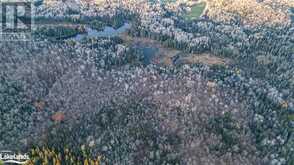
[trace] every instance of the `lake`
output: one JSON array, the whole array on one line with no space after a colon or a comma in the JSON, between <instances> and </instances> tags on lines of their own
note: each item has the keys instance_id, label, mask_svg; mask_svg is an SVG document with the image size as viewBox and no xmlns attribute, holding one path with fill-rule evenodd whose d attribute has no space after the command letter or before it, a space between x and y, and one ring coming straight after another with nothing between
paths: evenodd
<instances>
[{"instance_id":1,"label":"lake","mask_svg":"<svg viewBox=\"0 0 294 165\"><path fill-rule=\"evenodd\" d=\"M115 29L112 27L108 26L104 27L103 31L98 31L89 27L85 27L86 33L82 34L79 34L72 38L75 40L80 41L88 37L113 37L117 36L122 33L126 32L130 27L131 29L131 25L127 23L124 24L124 25L117 29Z\"/></svg>"}]
</instances>

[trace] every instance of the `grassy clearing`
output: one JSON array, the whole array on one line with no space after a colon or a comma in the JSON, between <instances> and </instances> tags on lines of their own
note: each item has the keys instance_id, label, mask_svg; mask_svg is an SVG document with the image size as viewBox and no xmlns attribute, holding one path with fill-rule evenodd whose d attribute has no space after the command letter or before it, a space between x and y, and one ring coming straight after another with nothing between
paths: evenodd
<instances>
[{"instance_id":1,"label":"grassy clearing","mask_svg":"<svg viewBox=\"0 0 294 165\"><path fill-rule=\"evenodd\" d=\"M206 3L204 2L197 4L193 6L192 7L190 12L186 14L185 18L190 20L194 19L198 19L202 14L203 13L205 8L206 8Z\"/></svg>"},{"instance_id":2,"label":"grassy clearing","mask_svg":"<svg viewBox=\"0 0 294 165\"><path fill-rule=\"evenodd\" d=\"M232 62L228 59L220 58L215 56L211 54L192 54L186 57L183 57L179 59L180 63L187 64L200 64L198 63L205 64L210 66L217 65L221 65L225 66L231 63Z\"/></svg>"}]
</instances>

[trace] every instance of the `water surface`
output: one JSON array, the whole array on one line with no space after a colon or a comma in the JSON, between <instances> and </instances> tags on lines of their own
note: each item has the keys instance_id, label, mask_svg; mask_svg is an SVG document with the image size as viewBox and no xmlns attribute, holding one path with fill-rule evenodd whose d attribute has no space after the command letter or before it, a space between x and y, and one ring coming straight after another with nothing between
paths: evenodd
<instances>
[{"instance_id":1,"label":"water surface","mask_svg":"<svg viewBox=\"0 0 294 165\"><path fill-rule=\"evenodd\" d=\"M112 28L114 27L107 26L102 30L104 31L98 31L89 27L86 27L86 33L82 34L78 34L78 35L74 37L75 40L80 41L87 37L113 37L117 36L122 33L127 31L131 26L130 24L126 23L124 25L117 29Z\"/></svg>"}]
</instances>

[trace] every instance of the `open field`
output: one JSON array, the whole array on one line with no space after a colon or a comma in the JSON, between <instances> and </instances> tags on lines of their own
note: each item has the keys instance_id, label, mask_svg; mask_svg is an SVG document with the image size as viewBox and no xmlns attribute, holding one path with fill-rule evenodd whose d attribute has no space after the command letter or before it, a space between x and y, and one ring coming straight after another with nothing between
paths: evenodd
<instances>
[{"instance_id":1,"label":"open field","mask_svg":"<svg viewBox=\"0 0 294 165\"><path fill-rule=\"evenodd\" d=\"M200 17L204 11L206 7L206 3L204 2L200 2L202 3L199 3L191 7L191 11L190 12L186 14L185 18L188 19L193 20L191 19L196 19Z\"/></svg>"}]
</instances>

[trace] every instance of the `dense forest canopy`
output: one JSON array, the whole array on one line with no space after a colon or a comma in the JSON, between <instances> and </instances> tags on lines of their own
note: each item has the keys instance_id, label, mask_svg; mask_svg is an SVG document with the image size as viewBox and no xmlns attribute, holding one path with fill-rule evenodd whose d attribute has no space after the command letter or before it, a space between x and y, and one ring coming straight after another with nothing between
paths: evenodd
<instances>
[{"instance_id":1,"label":"dense forest canopy","mask_svg":"<svg viewBox=\"0 0 294 165\"><path fill-rule=\"evenodd\" d=\"M251 164L294 165L294 28L293 24L294 6L293 1L281 0L245 1L203 0L199 1L187 0L182 1L112 0L45 0L35 2L34 28L31 41L0 41L0 147L17 152L29 153L31 159L27 164L167 164L191 164L195 165L218 164Z\"/></svg>"}]
</instances>

